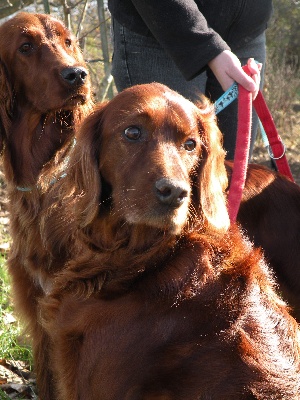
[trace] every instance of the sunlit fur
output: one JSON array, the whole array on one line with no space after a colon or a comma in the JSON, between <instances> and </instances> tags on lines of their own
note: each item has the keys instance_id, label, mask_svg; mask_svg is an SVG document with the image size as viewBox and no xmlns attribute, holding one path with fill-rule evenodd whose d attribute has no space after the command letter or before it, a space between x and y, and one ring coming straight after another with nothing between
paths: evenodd
<instances>
[{"instance_id":1,"label":"sunlit fur","mask_svg":"<svg viewBox=\"0 0 300 400\"><path fill-rule=\"evenodd\" d=\"M41 172L51 174L72 146L74 129L91 108L90 80L87 76L85 83L80 86L72 87L64 82L60 74L64 68L86 66L75 37L68 31L61 22L48 15L23 13L19 13L0 26L0 133L3 162L9 200L10 222L10 231L13 242L7 265L12 278L14 300L17 310L28 326L33 339L34 360L40 398L44 400L54 399L51 394L52 386L49 374L47 351L48 341L40 326L36 307L38 300L48 289L47 278L52 275L47 254L43 248L39 235L38 220L41 196L37 184Z\"/></svg>"},{"instance_id":2,"label":"sunlit fur","mask_svg":"<svg viewBox=\"0 0 300 400\"><path fill-rule=\"evenodd\" d=\"M70 230L57 228L58 220L64 226L74 219L73 211L78 208L81 212L75 213L76 224L83 228L89 227L99 213L113 221L124 224L126 230L146 227L154 227L167 232L173 229L178 231L199 224L209 231L225 232L228 228L229 222L224 192L227 186L227 176L224 164L224 151L221 145L221 135L216 124L211 105L204 101L200 109L163 85L137 86L120 94L108 103L98 104L92 113L84 122L71 155L66 178L62 180L50 190L50 201L57 196L57 192L62 192L63 204L60 211L59 204L54 203L46 228L53 251L55 247L52 229L68 237ZM189 195L183 205L177 209L161 207L155 196L154 183L161 178L175 179L190 187ZM142 131L142 139L136 142L128 141L124 136L125 129L131 126L139 126ZM183 146L187 139L194 139L197 147L191 152L186 151ZM64 238L59 236L58 247L64 242ZM59 219L52 217L57 211L61 213ZM106 211L112 206L111 213Z\"/></svg>"},{"instance_id":3,"label":"sunlit fur","mask_svg":"<svg viewBox=\"0 0 300 400\"><path fill-rule=\"evenodd\" d=\"M262 165L250 164L248 167L247 177L243 194L243 199L239 210L238 217L239 222L256 246L262 247L267 260L274 271L280 287L280 291L290 306L291 312L298 322L300 321L300 204L300 186L279 173L272 171ZM231 175L232 169L232 163L227 161L228 174Z\"/></svg>"},{"instance_id":4,"label":"sunlit fur","mask_svg":"<svg viewBox=\"0 0 300 400\"><path fill-rule=\"evenodd\" d=\"M56 183L46 195L41 226L44 243L54 259L70 258L53 283L51 292L40 304L44 326L53 340L51 353L59 400L98 399L160 400L298 399L300 387L298 326L275 291L273 279L259 251L254 249L235 226L229 227L224 193L227 183L220 137L209 103L205 102L198 108L161 84L149 84L129 88L105 104L98 105L82 125L66 171L68 175ZM176 208L163 207L154 189L161 178L179 181L186 190L185 200ZM126 128L139 127L141 134L137 140L127 140ZM190 146L183 146L191 138L196 144L194 151L186 151Z\"/></svg>"}]
</instances>

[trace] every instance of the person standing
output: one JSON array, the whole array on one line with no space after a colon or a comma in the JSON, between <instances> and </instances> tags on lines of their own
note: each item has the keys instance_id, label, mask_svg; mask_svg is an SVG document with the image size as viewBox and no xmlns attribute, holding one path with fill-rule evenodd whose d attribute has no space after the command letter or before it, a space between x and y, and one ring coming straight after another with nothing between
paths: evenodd
<instances>
[{"instance_id":1,"label":"person standing","mask_svg":"<svg viewBox=\"0 0 300 400\"><path fill-rule=\"evenodd\" d=\"M112 64L112 73L118 92L135 84L149 83L154 81L163 83L192 101L196 102L202 92L214 102L236 81L252 93L254 99L263 84L264 67L266 58L265 31L272 12L272 0L108 0L108 7L112 17L114 50ZM229 159L233 159L235 146L237 126L237 102L235 101L218 114L218 122L224 138L223 144ZM252 152L258 124L258 119L254 111L250 154ZM250 67L251 78L244 72L241 66L247 63Z\"/></svg>"}]
</instances>

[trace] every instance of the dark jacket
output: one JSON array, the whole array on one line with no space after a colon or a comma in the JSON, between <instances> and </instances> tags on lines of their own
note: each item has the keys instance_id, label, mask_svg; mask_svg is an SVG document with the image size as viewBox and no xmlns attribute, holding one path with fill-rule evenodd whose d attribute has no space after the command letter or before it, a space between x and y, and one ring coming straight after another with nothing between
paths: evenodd
<instances>
[{"instance_id":1,"label":"dark jacket","mask_svg":"<svg viewBox=\"0 0 300 400\"><path fill-rule=\"evenodd\" d=\"M234 52L235 48L241 47L264 31L272 13L272 0L134 0L108 0L108 6L113 18L128 29L145 36L153 35L160 44L172 58L187 80L191 79L205 69L208 62L214 58L224 50L230 49Z\"/></svg>"}]
</instances>

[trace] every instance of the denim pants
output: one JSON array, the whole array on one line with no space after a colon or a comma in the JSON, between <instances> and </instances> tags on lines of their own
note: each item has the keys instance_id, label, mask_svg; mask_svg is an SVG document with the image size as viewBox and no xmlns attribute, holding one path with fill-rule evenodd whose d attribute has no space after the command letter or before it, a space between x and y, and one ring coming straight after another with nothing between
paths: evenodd
<instances>
[{"instance_id":1,"label":"denim pants","mask_svg":"<svg viewBox=\"0 0 300 400\"><path fill-rule=\"evenodd\" d=\"M115 20L113 22L113 41L114 51L112 63L112 72L117 90L120 91L133 85L154 82L159 82L164 84L194 102L199 98L199 94L203 93L210 98L212 102L216 101L224 92L222 88L210 69L189 81L185 80L173 61L154 38L140 35L127 29ZM217 115L219 128L223 134L223 145L227 153L227 159L233 159L236 140L237 124L237 101L234 101ZM242 48L231 49L244 66L247 62L248 58L253 58L257 61L263 64L261 86L262 88L265 61L266 57L265 44L265 34L263 33ZM258 119L255 111L253 111L252 124L250 157L252 153L258 125Z\"/></svg>"}]
</instances>

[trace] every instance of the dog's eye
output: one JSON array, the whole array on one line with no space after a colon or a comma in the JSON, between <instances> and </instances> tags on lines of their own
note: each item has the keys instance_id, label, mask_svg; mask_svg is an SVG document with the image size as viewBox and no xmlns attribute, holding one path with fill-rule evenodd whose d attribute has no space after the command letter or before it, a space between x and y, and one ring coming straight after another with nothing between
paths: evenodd
<instances>
[{"instance_id":1,"label":"dog's eye","mask_svg":"<svg viewBox=\"0 0 300 400\"><path fill-rule=\"evenodd\" d=\"M70 39L66 39L65 42L65 43L67 47L71 47L72 42L71 41Z\"/></svg>"},{"instance_id":2,"label":"dog's eye","mask_svg":"<svg viewBox=\"0 0 300 400\"><path fill-rule=\"evenodd\" d=\"M30 43L25 43L21 45L19 49L20 52L24 54L29 52L33 49L33 45Z\"/></svg>"},{"instance_id":3,"label":"dog's eye","mask_svg":"<svg viewBox=\"0 0 300 400\"><path fill-rule=\"evenodd\" d=\"M132 126L125 129L124 134L128 140L134 141L139 139L141 136L141 132L140 128L133 126Z\"/></svg>"},{"instance_id":4,"label":"dog's eye","mask_svg":"<svg viewBox=\"0 0 300 400\"><path fill-rule=\"evenodd\" d=\"M195 140L191 139L187 140L183 145L184 149L190 152L194 150L196 148L196 144Z\"/></svg>"}]
</instances>

